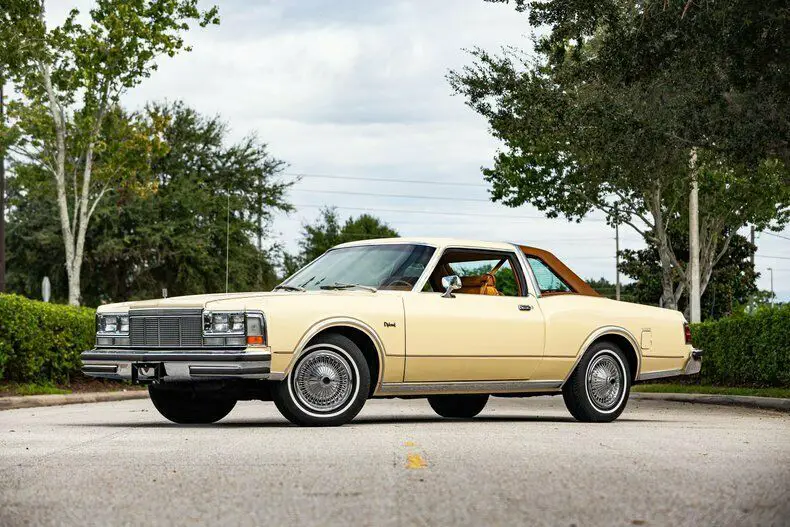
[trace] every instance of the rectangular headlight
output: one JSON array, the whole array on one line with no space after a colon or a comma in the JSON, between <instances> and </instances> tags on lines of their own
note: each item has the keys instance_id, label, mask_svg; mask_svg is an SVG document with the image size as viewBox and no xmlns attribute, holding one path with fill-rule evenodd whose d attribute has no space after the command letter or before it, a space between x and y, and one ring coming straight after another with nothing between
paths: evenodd
<instances>
[{"instance_id":1,"label":"rectangular headlight","mask_svg":"<svg viewBox=\"0 0 790 527\"><path fill-rule=\"evenodd\" d=\"M100 334L115 335L126 335L129 331L129 317L125 314L111 314L97 314L97 331Z\"/></svg>"},{"instance_id":2,"label":"rectangular headlight","mask_svg":"<svg viewBox=\"0 0 790 527\"><path fill-rule=\"evenodd\" d=\"M204 312L204 335L221 334L233 334L244 335L245 331L245 320L244 313L214 312Z\"/></svg>"}]
</instances>

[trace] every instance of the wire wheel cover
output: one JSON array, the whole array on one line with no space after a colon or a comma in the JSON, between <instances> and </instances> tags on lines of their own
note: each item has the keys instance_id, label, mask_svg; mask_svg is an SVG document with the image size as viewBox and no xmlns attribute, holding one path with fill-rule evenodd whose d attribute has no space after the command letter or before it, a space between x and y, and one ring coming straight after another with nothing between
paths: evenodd
<instances>
[{"instance_id":1,"label":"wire wheel cover","mask_svg":"<svg viewBox=\"0 0 790 527\"><path fill-rule=\"evenodd\" d=\"M346 358L332 350L320 350L309 353L297 366L292 377L294 391L300 402L312 411L326 413L336 410L348 402L352 394L354 381L351 367Z\"/></svg>"},{"instance_id":2,"label":"wire wheel cover","mask_svg":"<svg viewBox=\"0 0 790 527\"><path fill-rule=\"evenodd\" d=\"M610 410L619 402L623 384L623 374L616 359L610 355L605 354L597 357L589 364L587 371L587 390L591 401L593 405L602 410Z\"/></svg>"}]
</instances>

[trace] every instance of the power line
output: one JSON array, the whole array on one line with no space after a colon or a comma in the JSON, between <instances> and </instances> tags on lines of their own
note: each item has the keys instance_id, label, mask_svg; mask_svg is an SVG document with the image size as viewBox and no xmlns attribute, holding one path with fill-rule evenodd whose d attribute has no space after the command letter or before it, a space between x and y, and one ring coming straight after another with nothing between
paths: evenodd
<instances>
[{"instance_id":1,"label":"power line","mask_svg":"<svg viewBox=\"0 0 790 527\"><path fill-rule=\"evenodd\" d=\"M790 237L785 236L769 232L762 231L761 234L765 234L771 236L784 239L786 240L790 240Z\"/></svg>"},{"instance_id":2,"label":"power line","mask_svg":"<svg viewBox=\"0 0 790 527\"><path fill-rule=\"evenodd\" d=\"M418 184L431 185L454 186L472 187L479 188L487 188L487 185L479 183L457 182L446 182L406 179L384 178L325 174L313 174L303 173L283 172L284 175L306 178L317 178L343 180L352 180L365 181L384 182L399 183Z\"/></svg>"},{"instance_id":3,"label":"power line","mask_svg":"<svg viewBox=\"0 0 790 527\"><path fill-rule=\"evenodd\" d=\"M439 226L446 227L455 226L462 227L485 226L498 226L502 223L493 220L489 221L477 219L471 220L471 224L467 222L461 222L457 220L440 221L430 220L405 220L398 218L393 219L385 218L381 218L381 221L392 226L399 226L403 225L410 226ZM592 242L611 241L615 238L611 236L589 236L568 238L563 236L556 238L539 240L549 242L553 241L565 242L570 241L582 243L583 242ZM309 219L303 216L280 216L277 221L289 222L310 223ZM527 224L543 217L533 217L529 219L509 219L509 223L516 223ZM313 205L309 207L320 207L317 205Z\"/></svg>"},{"instance_id":4,"label":"power line","mask_svg":"<svg viewBox=\"0 0 790 527\"><path fill-rule=\"evenodd\" d=\"M758 258L782 259L786 260L790 260L790 256L782 256L768 255L764 255L756 254L755 256Z\"/></svg>"},{"instance_id":5,"label":"power line","mask_svg":"<svg viewBox=\"0 0 790 527\"><path fill-rule=\"evenodd\" d=\"M493 203L489 200L480 198L471 198L436 196L405 195L401 194L390 194L366 192L328 190L318 189L293 189L294 191L301 192L323 193L325 194L346 195L393 198L416 199L424 199L431 200L476 202L487 203Z\"/></svg>"},{"instance_id":6,"label":"power line","mask_svg":"<svg viewBox=\"0 0 790 527\"><path fill-rule=\"evenodd\" d=\"M433 211L409 209L397 209L373 207L358 207L336 206L309 204L293 204L294 207L309 208L335 208L343 210L353 210L365 212L391 212L417 214L440 215L470 217L487 217L509 219L552 220L556 218L548 218L544 216L513 216L501 214L471 213L473 212L455 212ZM585 221L589 221L604 222L604 219L594 218L586 218Z\"/></svg>"}]
</instances>

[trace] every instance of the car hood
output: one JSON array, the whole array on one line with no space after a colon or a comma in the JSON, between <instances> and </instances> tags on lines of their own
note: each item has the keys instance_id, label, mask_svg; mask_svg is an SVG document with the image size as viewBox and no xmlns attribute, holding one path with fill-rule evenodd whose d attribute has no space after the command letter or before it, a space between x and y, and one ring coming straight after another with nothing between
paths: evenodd
<instances>
[{"instance_id":1,"label":"car hood","mask_svg":"<svg viewBox=\"0 0 790 527\"><path fill-rule=\"evenodd\" d=\"M261 301L268 298L297 297L303 297L307 301L316 296L366 296L399 294L395 291L379 291L375 293L362 290L328 290L324 291L307 291L303 292L291 291L225 293L194 295L110 304L101 306L96 310L100 313L106 313L116 311L124 312L130 309L141 309L200 308L209 310L246 309L248 304L260 305Z\"/></svg>"}]
</instances>

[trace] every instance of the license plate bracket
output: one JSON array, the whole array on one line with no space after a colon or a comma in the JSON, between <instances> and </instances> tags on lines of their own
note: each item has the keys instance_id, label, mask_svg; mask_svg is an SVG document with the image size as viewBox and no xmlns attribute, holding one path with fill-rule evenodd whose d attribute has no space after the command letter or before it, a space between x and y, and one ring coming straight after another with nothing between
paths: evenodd
<instances>
[{"instance_id":1,"label":"license plate bracket","mask_svg":"<svg viewBox=\"0 0 790 527\"><path fill-rule=\"evenodd\" d=\"M163 363L148 363L142 362L140 363L133 363L131 373L133 383L151 383L160 381L163 376L164 378L164 367Z\"/></svg>"}]
</instances>

